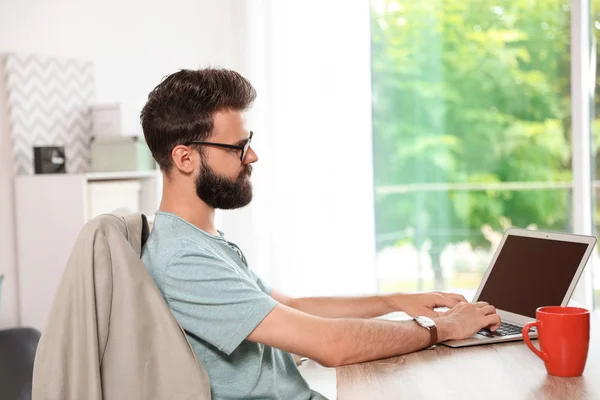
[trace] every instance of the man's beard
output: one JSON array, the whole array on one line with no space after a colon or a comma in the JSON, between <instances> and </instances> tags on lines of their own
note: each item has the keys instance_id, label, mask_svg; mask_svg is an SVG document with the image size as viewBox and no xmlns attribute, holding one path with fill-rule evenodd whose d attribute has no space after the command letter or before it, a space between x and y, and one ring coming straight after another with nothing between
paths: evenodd
<instances>
[{"instance_id":1,"label":"man's beard","mask_svg":"<svg viewBox=\"0 0 600 400\"><path fill-rule=\"evenodd\" d=\"M250 165L245 166L244 170L242 170L236 180L233 181L225 177L217 175L202 159L201 171L196 181L196 192L199 198L212 208L217 209L235 209L243 207L249 204L252 199L252 186L249 179L252 169Z\"/></svg>"}]
</instances>

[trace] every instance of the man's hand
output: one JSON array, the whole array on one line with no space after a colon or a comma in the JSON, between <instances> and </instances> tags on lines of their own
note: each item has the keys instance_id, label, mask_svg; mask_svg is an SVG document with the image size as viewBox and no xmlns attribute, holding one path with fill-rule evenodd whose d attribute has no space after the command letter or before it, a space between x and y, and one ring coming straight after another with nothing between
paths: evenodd
<instances>
[{"instance_id":1,"label":"man's hand","mask_svg":"<svg viewBox=\"0 0 600 400\"><path fill-rule=\"evenodd\" d=\"M474 303L460 303L439 317L434 319L438 328L439 341L455 339L464 339L470 337L483 328L488 328L493 331L499 328L501 322L495 308L486 302L478 302Z\"/></svg>"},{"instance_id":2,"label":"man's hand","mask_svg":"<svg viewBox=\"0 0 600 400\"><path fill-rule=\"evenodd\" d=\"M432 318L438 317L442 314L435 311L434 308L447 307L451 309L461 303L467 303L467 301L462 295L450 293L434 292L429 293L409 294L399 294L391 295L390 300L391 305L394 310L402 311L412 316L426 316Z\"/></svg>"}]
</instances>

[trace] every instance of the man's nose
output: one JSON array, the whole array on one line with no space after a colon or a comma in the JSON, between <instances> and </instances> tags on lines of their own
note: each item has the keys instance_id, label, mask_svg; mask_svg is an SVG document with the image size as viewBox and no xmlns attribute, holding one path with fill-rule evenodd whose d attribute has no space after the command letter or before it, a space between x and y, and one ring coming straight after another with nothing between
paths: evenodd
<instances>
[{"instance_id":1,"label":"man's nose","mask_svg":"<svg viewBox=\"0 0 600 400\"><path fill-rule=\"evenodd\" d=\"M248 150L244 159L244 164L251 164L257 162L259 158L255 151L254 151L252 147L251 146Z\"/></svg>"}]
</instances>

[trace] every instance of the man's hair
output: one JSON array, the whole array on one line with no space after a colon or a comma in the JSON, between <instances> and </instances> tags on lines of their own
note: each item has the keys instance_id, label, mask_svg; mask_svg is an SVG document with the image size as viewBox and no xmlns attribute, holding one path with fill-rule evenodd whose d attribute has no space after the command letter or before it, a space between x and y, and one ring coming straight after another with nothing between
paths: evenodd
<instances>
[{"instance_id":1,"label":"man's hair","mask_svg":"<svg viewBox=\"0 0 600 400\"><path fill-rule=\"evenodd\" d=\"M168 171L172 166L171 152L175 146L194 140L204 140L211 134L213 127L213 117L216 112L227 110L245 110L250 107L256 96L256 91L249 81L235 71L224 69L207 68L198 70L182 70L165 77L160 84L153 89L148 96L148 100L142 110L140 118L145 138L153 157L163 171Z\"/></svg>"}]
</instances>

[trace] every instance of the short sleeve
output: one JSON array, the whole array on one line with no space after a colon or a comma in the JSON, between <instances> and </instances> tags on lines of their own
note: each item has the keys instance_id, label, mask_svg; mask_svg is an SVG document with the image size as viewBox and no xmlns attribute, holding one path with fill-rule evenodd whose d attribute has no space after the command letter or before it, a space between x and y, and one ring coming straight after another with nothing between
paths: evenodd
<instances>
[{"instance_id":1,"label":"short sleeve","mask_svg":"<svg viewBox=\"0 0 600 400\"><path fill-rule=\"evenodd\" d=\"M253 271L252 269L248 268L248 271L252 278L257 283L260 288L265 294L270 295L272 291L272 287L268 284Z\"/></svg>"},{"instance_id":2,"label":"short sleeve","mask_svg":"<svg viewBox=\"0 0 600 400\"><path fill-rule=\"evenodd\" d=\"M222 259L212 254L199 253L194 249L184 249L175 255L171 260L165 274L165 296L174 315L185 330L209 343L220 350L229 355L235 350L272 310L278 303L264 292L257 282Z\"/></svg>"}]
</instances>

